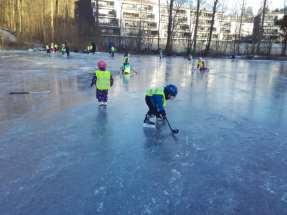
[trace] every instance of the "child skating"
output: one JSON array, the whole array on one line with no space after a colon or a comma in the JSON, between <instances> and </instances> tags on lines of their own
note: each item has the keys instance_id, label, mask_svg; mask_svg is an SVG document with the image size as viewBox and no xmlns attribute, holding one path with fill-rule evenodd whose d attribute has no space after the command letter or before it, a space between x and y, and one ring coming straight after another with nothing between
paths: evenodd
<instances>
[{"instance_id":1,"label":"child skating","mask_svg":"<svg viewBox=\"0 0 287 215\"><path fill-rule=\"evenodd\" d=\"M200 57L197 62L197 69L199 69L199 71L208 71L208 68L207 68L204 60Z\"/></svg>"},{"instance_id":2,"label":"child skating","mask_svg":"<svg viewBox=\"0 0 287 215\"><path fill-rule=\"evenodd\" d=\"M158 120L162 120L166 119L166 115L165 108L167 99L168 100L172 100L176 97L177 93L177 87L171 84L168 85L164 87L152 88L151 88L147 90L145 98L145 101L149 109L145 117L143 126L146 127L150 127L154 128L156 124L156 119Z\"/></svg>"},{"instance_id":3,"label":"child skating","mask_svg":"<svg viewBox=\"0 0 287 215\"><path fill-rule=\"evenodd\" d=\"M126 60L123 64L121 68L123 74L125 75L136 74L136 72L132 67L130 63L129 64L128 59L126 59Z\"/></svg>"},{"instance_id":4,"label":"child skating","mask_svg":"<svg viewBox=\"0 0 287 215\"><path fill-rule=\"evenodd\" d=\"M112 58L113 56L114 58L114 55L116 50L114 46L111 46L110 53Z\"/></svg>"},{"instance_id":5,"label":"child skating","mask_svg":"<svg viewBox=\"0 0 287 215\"><path fill-rule=\"evenodd\" d=\"M107 65L105 61L101 60L97 63L98 69L96 71L92 80L91 87L95 84L96 88L96 96L98 100L100 106L105 106L107 105L108 95L108 90L110 89L113 84L113 79L112 75L110 71L106 70Z\"/></svg>"}]
</instances>

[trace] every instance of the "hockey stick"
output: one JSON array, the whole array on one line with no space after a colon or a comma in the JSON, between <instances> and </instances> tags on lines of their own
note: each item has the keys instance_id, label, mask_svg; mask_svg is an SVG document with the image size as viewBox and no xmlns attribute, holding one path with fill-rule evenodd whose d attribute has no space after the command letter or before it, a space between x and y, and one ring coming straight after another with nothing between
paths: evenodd
<instances>
[{"instance_id":1,"label":"hockey stick","mask_svg":"<svg viewBox=\"0 0 287 215\"><path fill-rule=\"evenodd\" d=\"M170 124L167 118L165 116L165 119L167 122L170 129L172 133L176 134L179 133L179 129L173 129Z\"/></svg>"},{"instance_id":2,"label":"hockey stick","mask_svg":"<svg viewBox=\"0 0 287 215\"><path fill-rule=\"evenodd\" d=\"M18 91L14 92L16 91L12 92L10 92L8 93L12 95L15 94L35 94L48 93L46 94L50 93L50 90L45 90L47 91Z\"/></svg>"}]
</instances>

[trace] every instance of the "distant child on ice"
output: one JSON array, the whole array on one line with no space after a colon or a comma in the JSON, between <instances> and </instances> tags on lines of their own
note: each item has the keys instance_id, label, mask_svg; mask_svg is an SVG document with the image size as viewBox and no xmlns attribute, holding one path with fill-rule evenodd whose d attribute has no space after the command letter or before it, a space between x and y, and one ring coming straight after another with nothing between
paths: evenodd
<instances>
[{"instance_id":1,"label":"distant child on ice","mask_svg":"<svg viewBox=\"0 0 287 215\"><path fill-rule=\"evenodd\" d=\"M122 73L125 75L129 75L134 73L136 74L137 72L133 69L131 65L128 61L128 58L126 58L126 60L123 64L121 68L122 69Z\"/></svg>"},{"instance_id":2,"label":"distant child on ice","mask_svg":"<svg viewBox=\"0 0 287 215\"><path fill-rule=\"evenodd\" d=\"M165 119L166 115L165 108L167 99L168 100L172 100L176 97L177 93L177 87L171 84L164 87L155 88L151 88L147 90L145 98L145 101L149 109L145 117L144 122L144 127L155 127L155 122L154 118L161 119Z\"/></svg>"},{"instance_id":3,"label":"distant child on ice","mask_svg":"<svg viewBox=\"0 0 287 215\"><path fill-rule=\"evenodd\" d=\"M111 46L110 53L113 58L116 50L114 46Z\"/></svg>"},{"instance_id":4,"label":"distant child on ice","mask_svg":"<svg viewBox=\"0 0 287 215\"><path fill-rule=\"evenodd\" d=\"M200 57L197 62L197 69L199 69L201 71L208 71L208 68L207 68L204 60Z\"/></svg>"},{"instance_id":5,"label":"distant child on ice","mask_svg":"<svg viewBox=\"0 0 287 215\"><path fill-rule=\"evenodd\" d=\"M100 105L107 105L108 95L108 91L111 87L113 84L113 79L112 75L110 71L106 70L107 65L105 61L101 60L97 63L98 69L96 71L92 80L91 87L95 84L96 88L96 96Z\"/></svg>"},{"instance_id":6,"label":"distant child on ice","mask_svg":"<svg viewBox=\"0 0 287 215\"><path fill-rule=\"evenodd\" d=\"M127 51L124 55L123 61L123 65L121 67L122 73L125 75L135 74L137 73L132 67L129 60L129 55Z\"/></svg>"}]
</instances>

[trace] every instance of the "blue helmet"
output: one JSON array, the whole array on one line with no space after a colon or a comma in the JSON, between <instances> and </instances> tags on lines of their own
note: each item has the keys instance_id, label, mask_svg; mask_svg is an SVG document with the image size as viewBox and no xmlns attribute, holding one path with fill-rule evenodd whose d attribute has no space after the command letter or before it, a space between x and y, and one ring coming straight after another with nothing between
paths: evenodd
<instances>
[{"instance_id":1,"label":"blue helmet","mask_svg":"<svg viewBox=\"0 0 287 215\"><path fill-rule=\"evenodd\" d=\"M170 95L175 97L177 94L177 87L174 85L170 84L165 87L166 93Z\"/></svg>"}]
</instances>

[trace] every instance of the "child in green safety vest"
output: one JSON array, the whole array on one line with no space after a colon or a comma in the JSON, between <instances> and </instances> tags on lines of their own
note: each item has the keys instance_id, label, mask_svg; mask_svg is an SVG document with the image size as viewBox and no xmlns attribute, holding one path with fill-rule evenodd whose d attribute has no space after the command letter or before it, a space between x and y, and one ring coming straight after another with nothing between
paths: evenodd
<instances>
[{"instance_id":1,"label":"child in green safety vest","mask_svg":"<svg viewBox=\"0 0 287 215\"><path fill-rule=\"evenodd\" d=\"M121 66L122 72L122 73L127 75L132 73L136 73L137 72L133 70L131 64L129 63L127 57L125 63L124 61L122 68Z\"/></svg>"},{"instance_id":2,"label":"child in green safety vest","mask_svg":"<svg viewBox=\"0 0 287 215\"><path fill-rule=\"evenodd\" d=\"M61 48L61 52L63 56L64 55L66 51L65 44L62 44Z\"/></svg>"},{"instance_id":3,"label":"child in green safety vest","mask_svg":"<svg viewBox=\"0 0 287 215\"><path fill-rule=\"evenodd\" d=\"M114 55L115 51L116 51L114 46L112 46L110 52L111 52L111 56L114 57Z\"/></svg>"},{"instance_id":4,"label":"child in green safety vest","mask_svg":"<svg viewBox=\"0 0 287 215\"><path fill-rule=\"evenodd\" d=\"M123 65L122 70L123 74L131 74L132 70L131 65L128 63L124 64Z\"/></svg>"},{"instance_id":5,"label":"child in green safety vest","mask_svg":"<svg viewBox=\"0 0 287 215\"><path fill-rule=\"evenodd\" d=\"M208 71L208 68L207 68L204 60L200 57L197 62L197 69L199 69L201 71Z\"/></svg>"},{"instance_id":6,"label":"child in green safety vest","mask_svg":"<svg viewBox=\"0 0 287 215\"><path fill-rule=\"evenodd\" d=\"M130 65L128 55L125 55L123 64L121 68L123 74L127 74L127 75L132 73L136 73L137 72L133 70L131 64Z\"/></svg>"},{"instance_id":7,"label":"child in green safety vest","mask_svg":"<svg viewBox=\"0 0 287 215\"><path fill-rule=\"evenodd\" d=\"M100 105L107 105L108 95L108 91L111 87L113 84L113 79L112 75L110 71L106 70L107 65L105 61L101 60L97 63L98 69L95 73L91 84L91 88L95 83L96 87L96 96Z\"/></svg>"},{"instance_id":8,"label":"child in green safety vest","mask_svg":"<svg viewBox=\"0 0 287 215\"><path fill-rule=\"evenodd\" d=\"M168 100L172 100L176 97L177 93L177 87L174 85L170 84L164 87L154 88L152 88L148 89L146 93L145 100L146 103L149 109L145 117L144 122L144 127L155 127L155 123L152 119L156 116L157 119L164 119L166 116L165 108L167 99Z\"/></svg>"}]
</instances>

